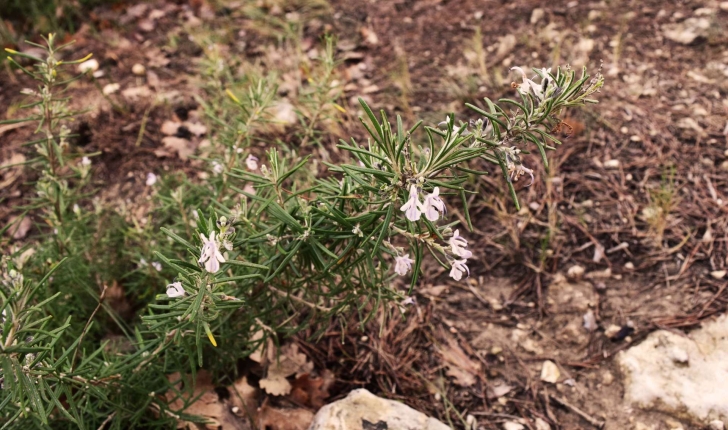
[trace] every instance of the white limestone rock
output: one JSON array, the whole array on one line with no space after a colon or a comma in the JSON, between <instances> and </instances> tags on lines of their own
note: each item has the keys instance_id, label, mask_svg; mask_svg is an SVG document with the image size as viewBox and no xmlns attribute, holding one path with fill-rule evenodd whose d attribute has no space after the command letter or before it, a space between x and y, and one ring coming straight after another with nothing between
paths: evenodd
<instances>
[{"instance_id":1,"label":"white limestone rock","mask_svg":"<svg viewBox=\"0 0 728 430\"><path fill-rule=\"evenodd\" d=\"M385 428L389 430L449 430L448 426L437 420L429 417L397 401L377 397L365 389L358 389L353 391L345 398L325 406L319 410L308 430L360 430L365 427L366 421L374 428Z\"/></svg>"},{"instance_id":2,"label":"white limestone rock","mask_svg":"<svg viewBox=\"0 0 728 430\"><path fill-rule=\"evenodd\" d=\"M702 328L694 331L687 336L683 336L663 330L652 333L641 343L619 354L618 361L624 375L625 397L626 403L648 409L658 409L678 417L689 419L706 425L717 420L728 421L728 364L728 315L724 315L716 320L705 323Z\"/></svg>"}]
</instances>

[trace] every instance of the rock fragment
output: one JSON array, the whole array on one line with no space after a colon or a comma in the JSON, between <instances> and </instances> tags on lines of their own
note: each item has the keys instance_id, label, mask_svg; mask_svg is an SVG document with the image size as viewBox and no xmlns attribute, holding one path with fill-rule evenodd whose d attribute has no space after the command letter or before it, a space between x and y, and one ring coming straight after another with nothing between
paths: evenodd
<instances>
[{"instance_id":1,"label":"rock fragment","mask_svg":"<svg viewBox=\"0 0 728 430\"><path fill-rule=\"evenodd\" d=\"M448 426L439 421L413 409L402 403L392 400L377 397L365 389L358 389L353 391L345 398L325 406L318 411L309 430L359 430L363 428L398 430L449 430ZM372 424L363 427L363 422Z\"/></svg>"}]
</instances>

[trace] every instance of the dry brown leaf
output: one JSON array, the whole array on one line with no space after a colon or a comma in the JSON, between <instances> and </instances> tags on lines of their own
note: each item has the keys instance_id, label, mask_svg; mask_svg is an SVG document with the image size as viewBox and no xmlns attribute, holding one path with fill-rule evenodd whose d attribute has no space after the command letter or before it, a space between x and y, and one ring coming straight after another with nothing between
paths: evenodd
<instances>
[{"instance_id":1,"label":"dry brown leaf","mask_svg":"<svg viewBox=\"0 0 728 430\"><path fill-rule=\"evenodd\" d=\"M211 375L202 369L197 375L193 390L190 394L189 387L192 382L189 374L181 378L179 373L174 373L167 376L170 381L178 381L175 386L175 390L171 389L164 393L170 409L176 413L182 412L189 415L195 415L205 418L210 421L203 428L214 429L218 429L224 420L224 416L228 413L226 408L211 382ZM195 424L182 420L178 420L177 428L183 428L188 427L195 428ZM185 403L192 399L197 399L185 409Z\"/></svg>"},{"instance_id":2,"label":"dry brown leaf","mask_svg":"<svg viewBox=\"0 0 728 430\"><path fill-rule=\"evenodd\" d=\"M246 376L244 376L237 380L233 385L228 388L231 394L230 399L232 406L232 412L239 416L247 417L248 416L254 416L257 408L257 400L258 390L249 384Z\"/></svg>"},{"instance_id":3,"label":"dry brown leaf","mask_svg":"<svg viewBox=\"0 0 728 430\"><path fill-rule=\"evenodd\" d=\"M298 377L293 381L291 395L292 400L298 404L318 409L324 406L324 400L329 397L329 389L333 384L335 380L334 373L326 369L321 376L316 377L309 374L305 374Z\"/></svg>"},{"instance_id":4,"label":"dry brown leaf","mask_svg":"<svg viewBox=\"0 0 728 430\"><path fill-rule=\"evenodd\" d=\"M448 346L440 345L437 346L438 351L447 364L449 368L446 374L455 378L455 384L466 387L475 384L477 377L481 372L481 367L480 363L473 360L466 354L458 343L456 339L443 330L441 330L441 337L445 338Z\"/></svg>"},{"instance_id":5,"label":"dry brown leaf","mask_svg":"<svg viewBox=\"0 0 728 430\"><path fill-rule=\"evenodd\" d=\"M294 344L288 344L282 346L276 358L274 348L268 348L268 357L269 365L266 378L260 380L260 386L268 393L274 395L288 395L291 391L292 387L286 378L295 374L300 375L300 374L309 373L313 370L313 363L307 361L306 355L298 352L298 345Z\"/></svg>"},{"instance_id":6,"label":"dry brown leaf","mask_svg":"<svg viewBox=\"0 0 728 430\"><path fill-rule=\"evenodd\" d=\"M288 381L285 376L269 368L267 377L259 381L259 386L269 394L276 396L281 396L290 394L292 386Z\"/></svg>"},{"instance_id":7,"label":"dry brown leaf","mask_svg":"<svg viewBox=\"0 0 728 430\"><path fill-rule=\"evenodd\" d=\"M188 130L189 132L198 137L203 135L208 132L207 131L207 127L202 124L198 122L185 122L184 125Z\"/></svg>"},{"instance_id":8,"label":"dry brown leaf","mask_svg":"<svg viewBox=\"0 0 728 430\"><path fill-rule=\"evenodd\" d=\"M32 222L30 218L26 216L18 221L19 216L13 216L9 218L7 225L10 226L6 232L6 233L16 240L23 239L27 235L29 231L32 226Z\"/></svg>"},{"instance_id":9,"label":"dry brown leaf","mask_svg":"<svg viewBox=\"0 0 728 430\"><path fill-rule=\"evenodd\" d=\"M105 299L109 306L120 315L125 318L130 316L130 311L132 311L131 305L126 298L124 289L115 279L111 286L107 288Z\"/></svg>"},{"instance_id":10,"label":"dry brown leaf","mask_svg":"<svg viewBox=\"0 0 728 430\"><path fill-rule=\"evenodd\" d=\"M195 149L193 144L189 140L173 136L168 136L162 139L162 141L165 149L176 152L181 160L187 160L189 156L193 154Z\"/></svg>"},{"instance_id":11,"label":"dry brown leaf","mask_svg":"<svg viewBox=\"0 0 728 430\"><path fill-rule=\"evenodd\" d=\"M16 153L11 156L11 158L3 162L0 166L0 177L3 179L0 182L0 188L4 188L10 185L19 177L23 170L24 166L20 164L25 163L26 157L22 154ZM13 166L11 167L5 167L7 166Z\"/></svg>"},{"instance_id":12,"label":"dry brown leaf","mask_svg":"<svg viewBox=\"0 0 728 430\"><path fill-rule=\"evenodd\" d=\"M151 68L160 68L165 67L169 65L170 61L166 56L160 49L155 47L152 47L145 50L145 55L149 60L147 65Z\"/></svg>"},{"instance_id":13,"label":"dry brown leaf","mask_svg":"<svg viewBox=\"0 0 728 430\"><path fill-rule=\"evenodd\" d=\"M136 101L143 98L147 98L151 96L152 92L148 87L144 86L135 87L127 88L121 91L121 95L126 99L131 102Z\"/></svg>"},{"instance_id":14,"label":"dry brown leaf","mask_svg":"<svg viewBox=\"0 0 728 430\"><path fill-rule=\"evenodd\" d=\"M289 409L269 407L266 403L259 409L258 420L258 428L262 429L277 430L307 430L312 422L314 417L312 412L302 408L295 408Z\"/></svg>"},{"instance_id":15,"label":"dry brown leaf","mask_svg":"<svg viewBox=\"0 0 728 430\"><path fill-rule=\"evenodd\" d=\"M168 136L172 136L176 135L181 124L177 122L169 120L165 120L161 127L161 131L163 134Z\"/></svg>"},{"instance_id":16,"label":"dry brown leaf","mask_svg":"<svg viewBox=\"0 0 728 430\"><path fill-rule=\"evenodd\" d=\"M265 365L267 361L267 352L274 349L274 344L272 340L269 336L265 341L260 342L258 346L254 352L249 356L250 359L262 365ZM260 341L264 336L264 330L258 330L251 338L251 342Z\"/></svg>"},{"instance_id":17,"label":"dry brown leaf","mask_svg":"<svg viewBox=\"0 0 728 430\"><path fill-rule=\"evenodd\" d=\"M0 126L0 136L5 133L12 130L30 125L32 123L30 122L19 122L12 124L8 124Z\"/></svg>"}]
</instances>

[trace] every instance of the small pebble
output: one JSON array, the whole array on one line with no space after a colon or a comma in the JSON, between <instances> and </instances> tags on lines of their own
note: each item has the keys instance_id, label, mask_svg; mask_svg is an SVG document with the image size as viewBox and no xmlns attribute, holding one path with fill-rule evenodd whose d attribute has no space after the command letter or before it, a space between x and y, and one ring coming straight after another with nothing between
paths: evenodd
<instances>
[{"instance_id":1,"label":"small pebble","mask_svg":"<svg viewBox=\"0 0 728 430\"><path fill-rule=\"evenodd\" d=\"M542 381L555 384L559 380L560 376L560 371L557 365L553 361L547 360L543 364L541 373L540 378Z\"/></svg>"},{"instance_id":2,"label":"small pebble","mask_svg":"<svg viewBox=\"0 0 728 430\"><path fill-rule=\"evenodd\" d=\"M582 278L585 272L585 268L579 265L575 265L570 267L567 271L567 277L572 280L578 280Z\"/></svg>"},{"instance_id":3,"label":"small pebble","mask_svg":"<svg viewBox=\"0 0 728 430\"><path fill-rule=\"evenodd\" d=\"M592 332L598 330L598 326L596 318L592 310L588 310L583 316L583 326L588 332Z\"/></svg>"},{"instance_id":4,"label":"small pebble","mask_svg":"<svg viewBox=\"0 0 728 430\"><path fill-rule=\"evenodd\" d=\"M137 63L132 66L132 72L134 75L141 76L145 75L146 71L146 67L141 64Z\"/></svg>"},{"instance_id":5,"label":"small pebble","mask_svg":"<svg viewBox=\"0 0 728 430\"><path fill-rule=\"evenodd\" d=\"M78 63L77 69L79 73L85 73L89 71L94 72L99 69L99 64L97 60L95 59L91 59L86 61L79 64Z\"/></svg>"},{"instance_id":6,"label":"small pebble","mask_svg":"<svg viewBox=\"0 0 728 430\"><path fill-rule=\"evenodd\" d=\"M619 168L620 164L620 161L616 159L612 159L605 161L603 164L604 168L609 169L615 169Z\"/></svg>"},{"instance_id":7,"label":"small pebble","mask_svg":"<svg viewBox=\"0 0 728 430\"><path fill-rule=\"evenodd\" d=\"M609 338L611 338L615 336L621 329L621 327L617 325L611 324L611 325L607 327L605 331L605 335Z\"/></svg>"},{"instance_id":8,"label":"small pebble","mask_svg":"<svg viewBox=\"0 0 728 430\"><path fill-rule=\"evenodd\" d=\"M110 83L112 84L108 84L103 87L102 92L105 95L109 95L119 91L120 87L121 86L117 83Z\"/></svg>"}]
</instances>

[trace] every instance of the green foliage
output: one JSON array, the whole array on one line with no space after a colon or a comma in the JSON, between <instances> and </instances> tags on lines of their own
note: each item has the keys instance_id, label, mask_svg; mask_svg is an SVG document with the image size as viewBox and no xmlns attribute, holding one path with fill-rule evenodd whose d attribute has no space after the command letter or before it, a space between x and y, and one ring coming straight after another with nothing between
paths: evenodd
<instances>
[{"instance_id":1,"label":"green foliage","mask_svg":"<svg viewBox=\"0 0 728 430\"><path fill-rule=\"evenodd\" d=\"M56 60L53 35L47 40L48 59L28 57L34 69L11 60L39 82L39 89L26 92L32 114L23 120L39 124L33 166L37 171L36 196L26 210L44 221L37 242L3 255L1 293L3 314L0 355L5 390L0 395L0 419L6 427L99 428L105 421L113 428L169 426L177 418L191 419L159 397L174 385L167 375L195 373L202 367L223 378L234 371L236 361L249 355L269 337L276 341L307 328L318 333L333 317L345 322L353 313L364 323L381 305L394 304L404 311L428 253L458 281L469 273L467 243L456 224L445 219L448 203L459 201L470 225L466 196L471 177L487 173L474 168L481 159L499 166L515 198L512 182L533 172L522 164L519 154L534 146L542 154L558 141L551 133L562 109L587 103L604 81L568 70L536 71L540 84L526 77L518 90L522 101L503 99L496 104L486 98L483 107L469 105L480 117L465 124L450 114L440 125L405 125L399 115L391 123L384 111L376 114L360 99L367 142L339 141L339 162L323 161L271 138L277 125L273 109L278 100L276 79L249 71L240 77L214 59L205 66L208 97L201 101L213 130L209 147L199 157L206 171L193 181L179 172L163 177L155 187L153 221L140 225L94 201L89 179L93 173L91 156L69 146L67 121L75 115L60 94L67 83L83 76L65 77L64 64ZM335 69L333 40L329 39L315 67L323 71L295 101L299 119L296 142L325 144L325 123L336 120L338 92L329 91ZM123 316L108 301L118 290L117 282L123 283L135 312ZM408 289L396 277L411 275Z\"/></svg>"}]
</instances>

